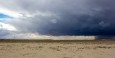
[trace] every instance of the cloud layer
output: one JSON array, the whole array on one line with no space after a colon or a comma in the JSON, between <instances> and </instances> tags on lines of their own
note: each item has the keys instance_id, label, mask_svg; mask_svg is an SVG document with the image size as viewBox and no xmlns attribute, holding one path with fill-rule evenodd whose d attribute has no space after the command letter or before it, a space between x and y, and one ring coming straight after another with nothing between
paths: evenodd
<instances>
[{"instance_id":1,"label":"cloud layer","mask_svg":"<svg viewBox=\"0 0 115 58\"><path fill-rule=\"evenodd\" d=\"M115 35L115 25L114 21L115 17L115 12L114 3L115 1L111 0L92 0L58 0L13 0L9 1L3 0L4 1L0 1L1 6L5 6L2 8L1 9L5 8L5 10L8 10L8 15L9 15L15 18L15 20L8 20L7 23L13 25L18 31L26 33L36 33L44 35ZM10 15L9 13L11 12L15 14L14 15ZM17 16L14 16L15 15Z\"/></svg>"}]
</instances>

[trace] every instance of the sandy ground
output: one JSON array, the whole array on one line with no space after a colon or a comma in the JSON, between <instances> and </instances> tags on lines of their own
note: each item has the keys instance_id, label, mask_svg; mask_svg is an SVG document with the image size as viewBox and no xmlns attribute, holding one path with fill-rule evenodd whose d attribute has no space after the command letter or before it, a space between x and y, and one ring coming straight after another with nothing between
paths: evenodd
<instances>
[{"instance_id":1,"label":"sandy ground","mask_svg":"<svg viewBox=\"0 0 115 58\"><path fill-rule=\"evenodd\" d=\"M19 42L15 43L8 42L4 43L0 43L0 58L115 58L115 44L113 43L102 43L94 42L96 43L76 42L39 42L34 43L28 42L30 43L24 42L26 43L22 42L24 43Z\"/></svg>"}]
</instances>

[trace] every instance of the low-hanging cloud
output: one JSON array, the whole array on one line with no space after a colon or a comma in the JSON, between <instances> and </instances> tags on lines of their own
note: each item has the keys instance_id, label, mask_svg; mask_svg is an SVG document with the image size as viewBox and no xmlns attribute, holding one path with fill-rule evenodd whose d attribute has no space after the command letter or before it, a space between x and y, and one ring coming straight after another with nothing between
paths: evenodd
<instances>
[{"instance_id":1,"label":"low-hanging cloud","mask_svg":"<svg viewBox=\"0 0 115 58\"><path fill-rule=\"evenodd\" d=\"M115 12L114 3L115 1L111 0L92 0L58 0L11 0L10 3L5 1L1 1L2 5L6 6L5 7L20 13L21 15L22 13L22 17L18 18L14 20L9 20L8 23L14 25L19 31L24 32L30 32L36 33L36 32L40 34L49 35L115 35L115 25L114 21L115 17Z\"/></svg>"}]
</instances>

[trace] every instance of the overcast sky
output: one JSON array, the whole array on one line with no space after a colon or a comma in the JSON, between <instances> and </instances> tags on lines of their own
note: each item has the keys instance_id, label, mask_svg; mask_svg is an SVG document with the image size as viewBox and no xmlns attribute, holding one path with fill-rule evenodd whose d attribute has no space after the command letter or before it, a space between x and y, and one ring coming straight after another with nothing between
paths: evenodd
<instances>
[{"instance_id":1,"label":"overcast sky","mask_svg":"<svg viewBox=\"0 0 115 58\"><path fill-rule=\"evenodd\" d=\"M114 24L115 18L115 7L114 9L115 1L113 0L0 0L0 37L2 38L6 37L10 35L15 35L19 36L17 34L36 34L36 33L42 35L59 35L64 36L64 35L68 36L75 35L73 36L82 35L113 35L111 36L115 35L115 22Z\"/></svg>"}]
</instances>

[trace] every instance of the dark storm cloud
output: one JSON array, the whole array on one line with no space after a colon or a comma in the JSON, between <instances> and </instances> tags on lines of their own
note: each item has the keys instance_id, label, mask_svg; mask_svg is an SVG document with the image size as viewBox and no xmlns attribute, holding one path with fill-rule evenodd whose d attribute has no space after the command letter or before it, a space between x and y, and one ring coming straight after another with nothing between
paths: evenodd
<instances>
[{"instance_id":1,"label":"dark storm cloud","mask_svg":"<svg viewBox=\"0 0 115 58\"><path fill-rule=\"evenodd\" d=\"M22 31L23 32L38 32L39 34L52 35L115 35L115 25L114 21L115 17L115 10L114 6L115 1L111 0L79 0L47 0L18 0L14 1L17 2L19 9L20 9L24 12L25 11L30 13L31 14L38 13L36 12L48 13L53 14L49 16L37 15L33 16L35 17L30 17L17 20L12 21L11 24L13 24L18 29Z\"/></svg>"},{"instance_id":2,"label":"dark storm cloud","mask_svg":"<svg viewBox=\"0 0 115 58\"><path fill-rule=\"evenodd\" d=\"M101 36L97 36L96 39L97 40L101 40L99 39L104 40L111 40L109 39L115 40L115 36L109 35L105 36L99 35Z\"/></svg>"}]
</instances>

